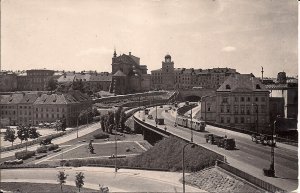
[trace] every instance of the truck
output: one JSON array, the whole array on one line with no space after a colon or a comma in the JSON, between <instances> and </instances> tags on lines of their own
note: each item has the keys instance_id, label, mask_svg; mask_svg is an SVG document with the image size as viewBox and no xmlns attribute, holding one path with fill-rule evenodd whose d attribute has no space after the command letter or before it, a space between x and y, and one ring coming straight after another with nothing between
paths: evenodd
<instances>
[{"instance_id":1,"label":"truck","mask_svg":"<svg viewBox=\"0 0 300 193\"><path fill-rule=\"evenodd\" d=\"M231 138L227 138L227 136L224 136L224 137L213 134L206 134L204 137L206 138L206 142L211 144L215 144L219 147L222 147L227 150L231 150L235 149L236 145L235 143L235 139Z\"/></svg>"}]
</instances>

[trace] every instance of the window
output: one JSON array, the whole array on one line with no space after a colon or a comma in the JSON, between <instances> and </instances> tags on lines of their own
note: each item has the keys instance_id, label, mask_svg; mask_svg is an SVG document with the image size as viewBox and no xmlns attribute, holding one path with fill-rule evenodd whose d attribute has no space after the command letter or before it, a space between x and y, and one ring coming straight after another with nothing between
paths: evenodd
<instances>
[{"instance_id":1,"label":"window","mask_svg":"<svg viewBox=\"0 0 300 193\"><path fill-rule=\"evenodd\" d=\"M249 96L248 98L247 96L247 102L250 102L251 101Z\"/></svg>"},{"instance_id":2,"label":"window","mask_svg":"<svg viewBox=\"0 0 300 193\"><path fill-rule=\"evenodd\" d=\"M245 121L244 117L241 117L241 123L244 123Z\"/></svg>"},{"instance_id":3,"label":"window","mask_svg":"<svg viewBox=\"0 0 300 193\"><path fill-rule=\"evenodd\" d=\"M226 109L226 112L229 113L230 113L230 106L228 105Z\"/></svg>"},{"instance_id":4,"label":"window","mask_svg":"<svg viewBox=\"0 0 300 193\"><path fill-rule=\"evenodd\" d=\"M231 122L230 117L227 117L227 123L230 123Z\"/></svg>"},{"instance_id":5,"label":"window","mask_svg":"<svg viewBox=\"0 0 300 193\"><path fill-rule=\"evenodd\" d=\"M261 100L263 102L265 102L265 97L262 97Z\"/></svg>"},{"instance_id":6,"label":"window","mask_svg":"<svg viewBox=\"0 0 300 193\"><path fill-rule=\"evenodd\" d=\"M228 98L226 97L224 97L222 102L228 103L226 102L228 102Z\"/></svg>"},{"instance_id":7,"label":"window","mask_svg":"<svg viewBox=\"0 0 300 193\"><path fill-rule=\"evenodd\" d=\"M235 97L234 100L236 102L238 102L238 97Z\"/></svg>"},{"instance_id":8,"label":"window","mask_svg":"<svg viewBox=\"0 0 300 193\"><path fill-rule=\"evenodd\" d=\"M238 106L234 106L234 113L237 114L238 114Z\"/></svg>"},{"instance_id":9,"label":"window","mask_svg":"<svg viewBox=\"0 0 300 193\"><path fill-rule=\"evenodd\" d=\"M235 117L235 123L238 123L238 117Z\"/></svg>"},{"instance_id":10,"label":"window","mask_svg":"<svg viewBox=\"0 0 300 193\"><path fill-rule=\"evenodd\" d=\"M225 112L224 111L224 106L221 106L221 113Z\"/></svg>"},{"instance_id":11,"label":"window","mask_svg":"<svg viewBox=\"0 0 300 193\"><path fill-rule=\"evenodd\" d=\"M247 106L246 109L246 114L249 115L250 115L250 106Z\"/></svg>"},{"instance_id":12,"label":"window","mask_svg":"<svg viewBox=\"0 0 300 193\"><path fill-rule=\"evenodd\" d=\"M260 85L258 83L256 86L256 89L261 89Z\"/></svg>"},{"instance_id":13,"label":"window","mask_svg":"<svg viewBox=\"0 0 300 193\"><path fill-rule=\"evenodd\" d=\"M241 114L244 114L245 112L245 107L243 106L241 106Z\"/></svg>"},{"instance_id":14,"label":"window","mask_svg":"<svg viewBox=\"0 0 300 193\"><path fill-rule=\"evenodd\" d=\"M221 123L224 123L224 119L225 118L221 117Z\"/></svg>"},{"instance_id":15,"label":"window","mask_svg":"<svg viewBox=\"0 0 300 193\"><path fill-rule=\"evenodd\" d=\"M231 89L230 86L231 85L226 85L226 89Z\"/></svg>"},{"instance_id":16,"label":"window","mask_svg":"<svg viewBox=\"0 0 300 193\"><path fill-rule=\"evenodd\" d=\"M38 108L36 108L36 111L38 111Z\"/></svg>"},{"instance_id":17,"label":"window","mask_svg":"<svg viewBox=\"0 0 300 193\"><path fill-rule=\"evenodd\" d=\"M241 97L241 102L244 102L244 97Z\"/></svg>"},{"instance_id":18,"label":"window","mask_svg":"<svg viewBox=\"0 0 300 193\"><path fill-rule=\"evenodd\" d=\"M258 97L255 97L255 101L258 102Z\"/></svg>"}]
</instances>

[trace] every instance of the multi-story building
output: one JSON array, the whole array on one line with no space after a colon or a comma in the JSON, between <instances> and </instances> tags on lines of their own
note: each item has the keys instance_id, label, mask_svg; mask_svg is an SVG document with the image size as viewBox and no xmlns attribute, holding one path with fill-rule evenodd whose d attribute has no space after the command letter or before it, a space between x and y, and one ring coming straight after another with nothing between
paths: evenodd
<instances>
[{"instance_id":1,"label":"multi-story building","mask_svg":"<svg viewBox=\"0 0 300 193\"><path fill-rule=\"evenodd\" d=\"M18 119L17 124L22 124L26 125L30 124L34 124L34 111L33 104L36 100L37 99L39 94L37 93L21 93L24 95L18 104L18 113L17 115Z\"/></svg>"},{"instance_id":2,"label":"multi-story building","mask_svg":"<svg viewBox=\"0 0 300 193\"><path fill-rule=\"evenodd\" d=\"M17 75L15 73L11 72L0 72L0 92L12 92L17 90Z\"/></svg>"},{"instance_id":3,"label":"multi-story building","mask_svg":"<svg viewBox=\"0 0 300 193\"><path fill-rule=\"evenodd\" d=\"M68 126L75 125L81 111L89 109L91 110L92 106L91 100L87 96L77 91L61 94L41 94L33 104L34 110L34 124L36 125L40 123L53 122L59 119L64 118L66 119L66 123Z\"/></svg>"},{"instance_id":4,"label":"multi-story building","mask_svg":"<svg viewBox=\"0 0 300 193\"><path fill-rule=\"evenodd\" d=\"M169 54L165 56L165 61L161 63L163 68L151 71L151 89L156 90L163 89L167 90L180 89L191 89L194 87L199 87L211 89L217 89L231 74L235 74L237 73L235 69L225 68L216 68L201 70L203 69L196 69L190 68L192 69L180 68L174 68L174 63L171 59L171 56Z\"/></svg>"},{"instance_id":5,"label":"multi-story building","mask_svg":"<svg viewBox=\"0 0 300 193\"><path fill-rule=\"evenodd\" d=\"M32 92L26 93L16 93L9 95L5 95L1 96L0 101L0 121L1 125L18 125L22 124L29 125L27 124L37 125L44 122L50 123L62 118L66 118L66 122L68 126L76 125L80 112L83 110L91 110L92 106L92 102L89 97L83 94L78 91L73 91L66 93L62 94L54 93L43 93L39 92L33 93Z\"/></svg>"},{"instance_id":6,"label":"multi-story building","mask_svg":"<svg viewBox=\"0 0 300 193\"><path fill-rule=\"evenodd\" d=\"M23 94L21 93L16 93L12 94L3 96L0 102L0 119L1 125L17 125L18 123L18 105L21 101L23 98Z\"/></svg>"},{"instance_id":7,"label":"multi-story building","mask_svg":"<svg viewBox=\"0 0 300 193\"><path fill-rule=\"evenodd\" d=\"M215 120L211 120L211 121L221 125L225 125L247 130L255 132L262 132L268 127L269 123L269 92L263 84L256 78L251 74L233 74L227 78L221 86L217 89L214 103L215 107L209 110L215 110L216 115ZM205 117L205 112L208 112L208 103L212 103L211 98L205 98L205 96L200 104L207 107L201 111L203 117Z\"/></svg>"}]
</instances>

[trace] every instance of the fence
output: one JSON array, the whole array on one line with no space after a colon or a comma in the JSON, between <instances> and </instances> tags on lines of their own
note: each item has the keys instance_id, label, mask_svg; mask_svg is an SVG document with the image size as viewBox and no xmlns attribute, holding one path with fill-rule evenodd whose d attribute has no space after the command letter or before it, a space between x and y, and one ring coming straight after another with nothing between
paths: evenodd
<instances>
[{"instance_id":1,"label":"fence","mask_svg":"<svg viewBox=\"0 0 300 193\"><path fill-rule=\"evenodd\" d=\"M272 192L286 192L286 191L260 179L253 176L245 172L231 166L226 163L219 160L217 161L216 162L216 166L217 166L239 177L244 179L249 182L265 190Z\"/></svg>"}]
</instances>

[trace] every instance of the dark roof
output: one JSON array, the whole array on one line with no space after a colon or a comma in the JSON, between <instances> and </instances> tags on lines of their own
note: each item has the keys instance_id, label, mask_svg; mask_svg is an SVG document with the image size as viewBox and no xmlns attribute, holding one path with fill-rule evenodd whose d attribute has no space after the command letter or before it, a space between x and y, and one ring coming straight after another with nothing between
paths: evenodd
<instances>
[{"instance_id":1,"label":"dark roof","mask_svg":"<svg viewBox=\"0 0 300 193\"><path fill-rule=\"evenodd\" d=\"M228 92L254 92L252 91L259 92L269 92L264 85L260 82L258 78L255 77L251 74L233 74L227 78L224 82L217 90L217 92L227 91Z\"/></svg>"},{"instance_id":2,"label":"dark roof","mask_svg":"<svg viewBox=\"0 0 300 193\"><path fill-rule=\"evenodd\" d=\"M24 94L23 98L22 99L19 103L25 104L23 103L31 104L35 102L38 97L38 94L36 93L31 93L29 94Z\"/></svg>"},{"instance_id":3,"label":"dark roof","mask_svg":"<svg viewBox=\"0 0 300 193\"><path fill-rule=\"evenodd\" d=\"M112 79L112 75L110 74L92 74L90 78L90 81L100 81L98 82L105 81L111 81Z\"/></svg>"},{"instance_id":4,"label":"dark roof","mask_svg":"<svg viewBox=\"0 0 300 193\"><path fill-rule=\"evenodd\" d=\"M63 104L74 103L78 103L84 101L88 101L89 99L89 97L85 95L78 91L72 91L72 92L61 94L55 94L57 93L49 94L43 94L39 97L37 99L34 103L35 104Z\"/></svg>"},{"instance_id":5,"label":"dark roof","mask_svg":"<svg viewBox=\"0 0 300 193\"><path fill-rule=\"evenodd\" d=\"M127 64L131 64L132 66L132 64L136 66L139 66L139 64L131 57L125 54L124 54L120 56L119 56L115 58L114 57L114 62L119 62Z\"/></svg>"},{"instance_id":6,"label":"dark roof","mask_svg":"<svg viewBox=\"0 0 300 193\"><path fill-rule=\"evenodd\" d=\"M18 104L23 98L23 94L19 93L17 94L13 94L5 96L2 98L0 104Z\"/></svg>"}]
</instances>

